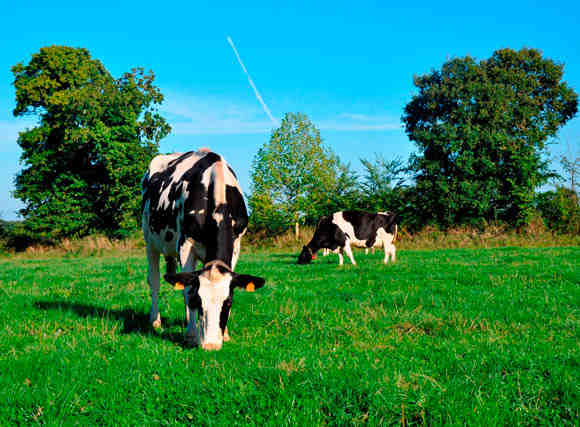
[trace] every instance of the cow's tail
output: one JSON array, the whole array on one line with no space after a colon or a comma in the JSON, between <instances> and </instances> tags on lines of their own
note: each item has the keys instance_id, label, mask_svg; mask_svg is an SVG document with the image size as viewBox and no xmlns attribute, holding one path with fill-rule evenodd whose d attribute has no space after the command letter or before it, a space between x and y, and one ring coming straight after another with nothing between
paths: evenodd
<instances>
[{"instance_id":1,"label":"cow's tail","mask_svg":"<svg viewBox=\"0 0 580 427\"><path fill-rule=\"evenodd\" d=\"M398 232L398 226L395 222L394 226L395 230L393 240L393 242L395 242L397 238Z\"/></svg>"}]
</instances>

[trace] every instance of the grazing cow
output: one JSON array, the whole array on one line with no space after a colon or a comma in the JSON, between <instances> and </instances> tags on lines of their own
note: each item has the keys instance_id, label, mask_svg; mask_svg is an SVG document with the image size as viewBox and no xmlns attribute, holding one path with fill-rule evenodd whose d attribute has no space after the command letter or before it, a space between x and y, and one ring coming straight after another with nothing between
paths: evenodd
<instances>
[{"instance_id":1,"label":"grazing cow","mask_svg":"<svg viewBox=\"0 0 580 427\"><path fill-rule=\"evenodd\" d=\"M339 265L343 264L343 250L350 259L353 265L356 265L352 252L351 246L370 248L383 246L385 253L384 264L388 263L390 257L395 263L396 255L396 249L393 243L397 233L396 215L392 213L370 213L358 211L335 212L332 216L324 217L320 220L311 241L304 247L298 258L298 264L306 264L310 263L317 251L326 248L339 255Z\"/></svg>"},{"instance_id":2,"label":"grazing cow","mask_svg":"<svg viewBox=\"0 0 580 427\"><path fill-rule=\"evenodd\" d=\"M161 327L158 303L160 284L160 254L166 259L166 272L165 279L183 291L186 308L187 329L185 339L187 344L200 345L205 349L220 349L223 342L229 340L227 324L235 286L251 291L264 285L264 279L233 273L240 251L241 239L247 228L248 220L247 211L235 173L221 156L205 148L197 152L178 153L156 156L151 162L142 182L142 224L148 259L148 282L151 290L152 302L150 317L153 327ZM198 260L205 264L201 270L194 272ZM182 273L176 274L178 262ZM196 322L198 315L200 320L198 329Z\"/></svg>"}]
</instances>

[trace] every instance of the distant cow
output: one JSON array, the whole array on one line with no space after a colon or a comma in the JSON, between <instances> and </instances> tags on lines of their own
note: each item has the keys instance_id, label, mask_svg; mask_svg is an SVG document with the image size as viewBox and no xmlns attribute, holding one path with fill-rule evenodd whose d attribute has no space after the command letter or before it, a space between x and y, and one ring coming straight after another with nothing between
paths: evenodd
<instances>
[{"instance_id":1,"label":"distant cow","mask_svg":"<svg viewBox=\"0 0 580 427\"><path fill-rule=\"evenodd\" d=\"M326 248L333 252L338 253L340 266L344 263L342 254L343 250L350 259L353 265L357 265L352 254L351 246L370 248L377 247L383 247L385 251L384 264L388 263L390 257L395 263L396 255L396 249L393 243L397 233L396 215L392 213L371 213L358 211L335 212L332 216L324 217L320 220L311 241L304 247L298 259L299 264L309 264L318 250Z\"/></svg>"},{"instance_id":2,"label":"distant cow","mask_svg":"<svg viewBox=\"0 0 580 427\"><path fill-rule=\"evenodd\" d=\"M248 220L247 211L235 173L220 155L206 149L196 152L178 153L156 156L151 162L142 182L143 195L142 204L143 231L147 249L148 265L148 281L151 289L152 303L150 319L154 327L161 327L161 320L158 307L158 298L160 286L159 255L164 254L167 265L165 279L183 291L187 318L186 343L200 345L205 349L220 349L224 341L229 340L227 325L235 287L241 287L251 291L264 285L264 279L246 275L239 275L233 272L239 255L241 239L247 228ZM194 272L198 259L205 265L201 270ZM178 261L183 272L176 275ZM198 316L200 321L198 329L195 322Z\"/></svg>"}]
</instances>

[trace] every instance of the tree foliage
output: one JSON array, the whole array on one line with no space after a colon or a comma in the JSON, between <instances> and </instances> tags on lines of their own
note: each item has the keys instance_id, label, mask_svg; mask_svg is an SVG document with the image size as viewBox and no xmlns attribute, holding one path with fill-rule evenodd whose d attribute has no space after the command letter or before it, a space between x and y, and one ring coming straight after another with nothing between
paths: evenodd
<instances>
[{"instance_id":1,"label":"tree foliage","mask_svg":"<svg viewBox=\"0 0 580 427\"><path fill-rule=\"evenodd\" d=\"M576 186L578 178L580 174L580 155L575 158L569 158L565 156L561 156L560 161L563 170L565 174L563 178L568 180L570 184L570 188L572 192L576 192Z\"/></svg>"},{"instance_id":2,"label":"tree foliage","mask_svg":"<svg viewBox=\"0 0 580 427\"><path fill-rule=\"evenodd\" d=\"M402 207L402 202L401 197L404 186L404 174L406 169L401 158L395 158L391 160L386 160L382 155L376 154L374 160L360 159L362 165L364 170L360 185L362 209L373 212L388 211L394 211L399 212Z\"/></svg>"},{"instance_id":3,"label":"tree foliage","mask_svg":"<svg viewBox=\"0 0 580 427\"><path fill-rule=\"evenodd\" d=\"M161 92L154 84L154 75L139 68L134 69L117 79L113 78L100 61L92 58L86 49L61 46L42 47L27 64L19 63L12 67L16 92L15 116L38 115L38 126L20 133L18 143L22 150L21 162L25 168L16 176L15 196L23 201L26 206L21 210L28 232L39 239L53 240L68 236L77 236L99 231L114 235L135 228L139 209L139 181L151 157L157 153L159 140L169 133L170 127L157 111L157 106L164 100Z\"/></svg>"},{"instance_id":4,"label":"tree foliage","mask_svg":"<svg viewBox=\"0 0 580 427\"><path fill-rule=\"evenodd\" d=\"M283 119L280 126L272 132L269 142L259 149L252 163L251 182L251 194L249 198L249 204L252 214L252 221L255 226L269 229L273 231L285 228L296 222L313 222L341 202L338 200L348 196L348 190L354 183L353 176L346 165L342 165L336 155L323 143L318 130L303 113L287 113Z\"/></svg>"},{"instance_id":5,"label":"tree foliage","mask_svg":"<svg viewBox=\"0 0 580 427\"><path fill-rule=\"evenodd\" d=\"M422 203L425 222L436 222L445 227L454 224L501 220L516 225L526 224L534 208L534 190L553 176L545 155L547 142L577 111L577 95L562 79L564 66L542 56L541 52L533 49L503 49L495 52L490 59L477 62L471 57L453 59L443 64L442 68L422 76L415 76L414 83L419 92L405 107L403 118L409 138L417 144L418 153L411 158L411 165L415 175L418 199Z\"/></svg>"},{"instance_id":6,"label":"tree foliage","mask_svg":"<svg viewBox=\"0 0 580 427\"><path fill-rule=\"evenodd\" d=\"M580 207L578 195L575 191L558 185L556 189L537 194L537 208L548 227L556 232L574 234L580 234Z\"/></svg>"}]
</instances>

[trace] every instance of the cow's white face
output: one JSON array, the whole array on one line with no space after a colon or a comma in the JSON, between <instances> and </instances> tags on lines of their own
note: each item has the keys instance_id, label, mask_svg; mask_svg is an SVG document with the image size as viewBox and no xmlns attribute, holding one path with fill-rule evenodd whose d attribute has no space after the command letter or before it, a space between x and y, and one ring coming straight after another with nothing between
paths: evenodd
<instances>
[{"instance_id":1,"label":"cow's white face","mask_svg":"<svg viewBox=\"0 0 580 427\"><path fill-rule=\"evenodd\" d=\"M251 292L265 284L265 280L259 277L234 273L225 266L212 265L212 267L191 273L180 273L173 275L165 275L165 279L179 289L185 288L188 293L188 305L191 310L198 315L197 334L201 347L206 350L220 350L223 344L224 334L233 300L234 288L239 287Z\"/></svg>"},{"instance_id":2,"label":"cow's white face","mask_svg":"<svg viewBox=\"0 0 580 427\"><path fill-rule=\"evenodd\" d=\"M232 302L233 292L230 291L231 287L232 275L225 275L212 282L208 275L202 274L199 278L200 285L197 292L199 298L195 307L189 306L193 310L197 310L199 314L199 329L200 345L205 349L220 349L222 345L225 328L225 324L220 329L220 323L226 323L229 316L229 311ZM225 317L224 321L220 321L222 317ZM191 293L194 289L189 291L191 299Z\"/></svg>"}]
</instances>

